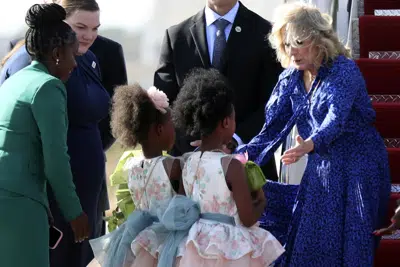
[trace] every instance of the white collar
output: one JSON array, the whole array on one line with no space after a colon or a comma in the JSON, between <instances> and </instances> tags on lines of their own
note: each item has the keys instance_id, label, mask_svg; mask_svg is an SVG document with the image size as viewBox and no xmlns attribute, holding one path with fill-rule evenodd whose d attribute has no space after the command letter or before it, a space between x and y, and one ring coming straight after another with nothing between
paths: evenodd
<instances>
[{"instance_id":1,"label":"white collar","mask_svg":"<svg viewBox=\"0 0 400 267\"><path fill-rule=\"evenodd\" d=\"M205 10L205 14L206 26L210 26L212 24L217 20L221 18L223 18L233 24L233 23L238 12L239 6L239 1L237 1L235 5L228 13L223 16L221 16L212 10L206 5Z\"/></svg>"}]
</instances>

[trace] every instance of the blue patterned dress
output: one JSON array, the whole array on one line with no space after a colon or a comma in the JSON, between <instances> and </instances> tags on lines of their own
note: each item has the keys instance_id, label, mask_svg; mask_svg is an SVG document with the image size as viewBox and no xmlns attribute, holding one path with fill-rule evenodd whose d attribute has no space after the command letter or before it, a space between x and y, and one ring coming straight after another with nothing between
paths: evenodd
<instances>
[{"instance_id":1,"label":"blue patterned dress","mask_svg":"<svg viewBox=\"0 0 400 267\"><path fill-rule=\"evenodd\" d=\"M279 266L302 267L340 266L363 267L373 266L374 252L378 241L372 234L373 230L380 227L385 216L390 192L390 178L387 153L383 140L374 127L375 115L362 75L354 61L339 55L334 61L322 66L309 93L306 92L303 81L303 72L295 69L288 69L283 72L266 107L266 119L265 124L259 135L253 138L249 144L239 147L239 151L248 151L250 159L262 165L270 158L296 123L300 135L304 139L311 137L315 146L314 151L309 154L307 166L296 198L292 215L288 228L286 252Z\"/></svg>"}]
</instances>

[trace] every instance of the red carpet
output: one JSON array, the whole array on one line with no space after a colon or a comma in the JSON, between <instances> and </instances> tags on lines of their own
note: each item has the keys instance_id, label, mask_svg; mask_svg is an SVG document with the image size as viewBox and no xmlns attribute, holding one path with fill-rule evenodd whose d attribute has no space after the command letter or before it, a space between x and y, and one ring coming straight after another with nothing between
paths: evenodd
<instances>
[{"instance_id":1,"label":"red carpet","mask_svg":"<svg viewBox=\"0 0 400 267\"><path fill-rule=\"evenodd\" d=\"M400 185L400 148L388 148L389 162L391 175L392 181L393 184L397 184ZM393 216L393 211L395 207L392 207L390 212Z\"/></svg>"},{"instance_id":2,"label":"red carpet","mask_svg":"<svg viewBox=\"0 0 400 267\"><path fill-rule=\"evenodd\" d=\"M368 58L371 51L400 51L400 17L379 17L373 16L367 15L369 16L363 16L359 18L360 49L360 58Z\"/></svg>"},{"instance_id":3,"label":"red carpet","mask_svg":"<svg viewBox=\"0 0 400 267\"><path fill-rule=\"evenodd\" d=\"M386 221L388 225L400 198L400 193L398 188L400 188L400 60L368 59L370 52L400 51L400 17L380 17L374 16L374 10L391 9L400 9L400 0L364 0L364 10L365 16L359 17L360 53L361 59L356 61L366 81L368 93L372 96L373 106L376 112L376 121L375 125L382 136L385 140L388 148L389 161L392 179L392 191ZM375 260L375 267L400 267L400 234L383 239L377 252Z\"/></svg>"},{"instance_id":4,"label":"red carpet","mask_svg":"<svg viewBox=\"0 0 400 267\"><path fill-rule=\"evenodd\" d=\"M356 61L366 81L368 93L371 95L396 95L400 94L400 60L382 59L380 60L363 58Z\"/></svg>"},{"instance_id":5,"label":"red carpet","mask_svg":"<svg viewBox=\"0 0 400 267\"><path fill-rule=\"evenodd\" d=\"M385 138L398 138L400 135L400 123L395 123L400 121L400 103L374 103L373 106L376 112L376 120L375 125L381 135ZM400 161L399 164L400 166Z\"/></svg>"},{"instance_id":6,"label":"red carpet","mask_svg":"<svg viewBox=\"0 0 400 267\"><path fill-rule=\"evenodd\" d=\"M398 239L396 240L385 240L381 241L380 246L377 253L377 259L375 262L375 267L399 267L400 265L400 240Z\"/></svg>"}]
</instances>

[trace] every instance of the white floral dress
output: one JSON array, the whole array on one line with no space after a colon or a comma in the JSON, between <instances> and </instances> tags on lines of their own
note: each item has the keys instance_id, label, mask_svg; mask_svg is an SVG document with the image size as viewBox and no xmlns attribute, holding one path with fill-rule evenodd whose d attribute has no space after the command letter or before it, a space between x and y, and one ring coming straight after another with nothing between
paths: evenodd
<instances>
[{"instance_id":1,"label":"white floral dress","mask_svg":"<svg viewBox=\"0 0 400 267\"><path fill-rule=\"evenodd\" d=\"M202 213L219 213L234 217L237 226L234 226L210 220L201 219L194 224L189 233L186 243L186 248L180 263L180 267L211 266L268 266L280 256L285 251L281 245L272 234L265 230L255 226L249 228L242 226L239 218L237 208L232 193L227 186L224 171L220 160L228 155L218 152L205 152L201 157L201 152L196 152L188 157L182 175L183 182L186 194L199 204Z\"/></svg>"},{"instance_id":2,"label":"white floral dress","mask_svg":"<svg viewBox=\"0 0 400 267\"><path fill-rule=\"evenodd\" d=\"M129 160L125 166L129 171L128 185L131 193L134 204L137 209L146 210L155 215L157 207L173 198L176 194L171 184L167 171L164 166L164 161L168 159L168 157L159 157L151 159L147 159L134 157ZM163 240L157 237L151 230L146 229L141 232L138 235L131 245L132 250L136 258L133 266L154 266L157 262L157 256Z\"/></svg>"}]
</instances>

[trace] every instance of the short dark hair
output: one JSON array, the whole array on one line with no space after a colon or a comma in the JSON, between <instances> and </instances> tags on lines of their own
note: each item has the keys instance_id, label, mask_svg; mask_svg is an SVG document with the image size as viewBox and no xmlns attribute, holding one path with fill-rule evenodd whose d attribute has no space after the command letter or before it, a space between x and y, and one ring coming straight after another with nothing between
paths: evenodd
<instances>
[{"instance_id":1,"label":"short dark hair","mask_svg":"<svg viewBox=\"0 0 400 267\"><path fill-rule=\"evenodd\" d=\"M178 129L184 130L186 134L194 137L198 137L210 135L216 128L219 122L232 114L234 97L233 92L224 76L218 71L214 69L194 69L191 73L185 80L183 86L174 103L173 114L175 125Z\"/></svg>"},{"instance_id":2,"label":"short dark hair","mask_svg":"<svg viewBox=\"0 0 400 267\"><path fill-rule=\"evenodd\" d=\"M26 33L25 38L25 43L26 49L31 58L39 61L43 60L52 52L54 48L61 47L76 42L76 34L68 24L63 21L66 19L66 12L63 7L54 3L49 4L36 4L31 7L26 14L25 21L29 28Z\"/></svg>"},{"instance_id":3,"label":"short dark hair","mask_svg":"<svg viewBox=\"0 0 400 267\"><path fill-rule=\"evenodd\" d=\"M132 85L125 85L117 87L112 100L111 123L112 132L115 138L123 145L127 147L135 147L137 144L147 140L150 127L153 123L160 124L165 122L168 117L170 110L165 114L161 113L154 105L146 90L142 88L139 84L136 83Z\"/></svg>"}]
</instances>

